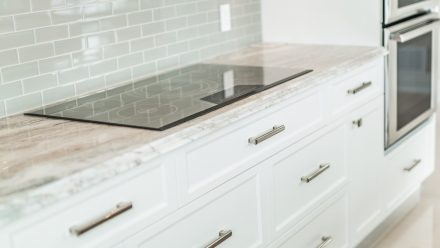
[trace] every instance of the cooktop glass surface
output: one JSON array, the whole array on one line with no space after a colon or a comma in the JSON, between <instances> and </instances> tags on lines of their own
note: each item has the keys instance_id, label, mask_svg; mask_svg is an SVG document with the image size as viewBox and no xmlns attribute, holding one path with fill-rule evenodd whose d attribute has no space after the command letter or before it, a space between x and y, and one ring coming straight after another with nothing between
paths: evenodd
<instances>
[{"instance_id":1,"label":"cooktop glass surface","mask_svg":"<svg viewBox=\"0 0 440 248\"><path fill-rule=\"evenodd\" d=\"M123 126L158 130L164 130L254 94L308 73L313 70L303 70L284 68L263 67L205 64L197 64L143 80L91 95L82 97L46 107L26 114L31 115Z\"/></svg>"}]
</instances>

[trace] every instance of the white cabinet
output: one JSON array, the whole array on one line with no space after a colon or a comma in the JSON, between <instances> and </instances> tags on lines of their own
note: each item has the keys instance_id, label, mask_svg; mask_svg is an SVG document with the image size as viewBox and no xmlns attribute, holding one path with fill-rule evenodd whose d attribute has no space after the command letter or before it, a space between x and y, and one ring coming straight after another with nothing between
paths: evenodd
<instances>
[{"instance_id":1,"label":"white cabinet","mask_svg":"<svg viewBox=\"0 0 440 248\"><path fill-rule=\"evenodd\" d=\"M349 189L350 234L352 245L356 245L364 238L379 224L383 217L384 198L381 192L386 185L386 178L383 160L384 152L384 117L383 100L380 98L360 109L355 111L347 121L346 125L348 133L347 156L350 182Z\"/></svg>"},{"instance_id":2,"label":"white cabinet","mask_svg":"<svg viewBox=\"0 0 440 248\"><path fill-rule=\"evenodd\" d=\"M255 169L244 174L238 180L234 180L226 184L223 188L213 192L203 197L196 203L188 206L180 212L158 224L155 228L142 231L126 242L126 247L153 248L177 247L192 248L210 247L209 245L216 242L222 245L218 247L239 248L254 248L263 247L263 237L262 214L260 190L260 181Z\"/></svg>"}]
</instances>

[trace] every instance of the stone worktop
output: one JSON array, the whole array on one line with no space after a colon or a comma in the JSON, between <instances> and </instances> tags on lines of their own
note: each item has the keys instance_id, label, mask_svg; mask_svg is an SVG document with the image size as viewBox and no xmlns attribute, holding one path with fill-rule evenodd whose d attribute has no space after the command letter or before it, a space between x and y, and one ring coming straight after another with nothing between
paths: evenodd
<instances>
[{"instance_id":1,"label":"stone worktop","mask_svg":"<svg viewBox=\"0 0 440 248\"><path fill-rule=\"evenodd\" d=\"M197 140L255 113L293 96L302 90L336 78L385 55L385 49L378 47L330 46L319 45L258 44L235 53L213 59L209 63L224 63L240 65L260 65L296 68L313 69L312 73L273 88L172 128L165 131L153 131L138 129L25 116L21 115L0 119L0 228L17 220L36 210L46 207L68 197L85 190L111 178Z\"/></svg>"}]
</instances>

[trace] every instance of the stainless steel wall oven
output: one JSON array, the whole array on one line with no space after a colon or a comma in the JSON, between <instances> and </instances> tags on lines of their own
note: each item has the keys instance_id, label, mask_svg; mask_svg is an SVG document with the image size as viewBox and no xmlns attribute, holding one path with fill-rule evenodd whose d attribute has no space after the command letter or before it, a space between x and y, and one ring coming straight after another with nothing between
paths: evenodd
<instances>
[{"instance_id":1,"label":"stainless steel wall oven","mask_svg":"<svg viewBox=\"0 0 440 248\"><path fill-rule=\"evenodd\" d=\"M384 23L387 25L394 22L398 21L411 16L428 11L438 6L438 0L384 0Z\"/></svg>"},{"instance_id":2,"label":"stainless steel wall oven","mask_svg":"<svg viewBox=\"0 0 440 248\"><path fill-rule=\"evenodd\" d=\"M386 146L390 147L396 142L430 117L435 112L436 102L436 91L438 76L438 62L439 22L437 14L430 13L389 27L384 29L384 44L388 51L386 74L387 74L386 105L386 127L387 131L386 140ZM408 0L403 2L417 2Z\"/></svg>"}]
</instances>

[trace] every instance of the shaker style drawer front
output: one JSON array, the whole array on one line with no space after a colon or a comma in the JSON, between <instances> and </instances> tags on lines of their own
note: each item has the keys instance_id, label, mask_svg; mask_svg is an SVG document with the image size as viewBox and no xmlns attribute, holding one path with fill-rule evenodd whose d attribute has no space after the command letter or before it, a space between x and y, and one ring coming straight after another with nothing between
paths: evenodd
<instances>
[{"instance_id":1,"label":"shaker style drawer front","mask_svg":"<svg viewBox=\"0 0 440 248\"><path fill-rule=\"evenodd\" d=\"M277 247L280 248L291 248L295 247L302 248L348 248L348 237L347 233L348 229L347 221L347 201L346 196L338 200L320 214L313 220L292 237Z\"/></svg>"},{"instance_id":2,"label":"shaker style drawer front","mask_svg":"<svg viewBox=\"0 0 440 248\"><path fill-rule=\"evenodd\" d=\"M296 224L301 215L312 209L318 202L327 198L331 192L336 190L345 183L347 174L344 156L344 127L339 127L299 150L289 151L281 154L268 163L271 168L272 173L273 196L272 195L275 213L275 231L279 233Z\"/></svg>"},{"instance_id":3,"label":"shaker style drawer front","mask_svg":"<svg viewBox=\"0 0 440 248\"><path fill-rule=\"evenodd\" d=\"M348 111L352 108L371 98L384 92L383 77L381 71L384 68L376 65L371 67L363 72L341 82L335 83L332 88L333 114L339 114L343 112Z\"/></svg>"},{"instance_id":4,"label":"shaker style drawer front","mask_svg":"<svg viewBox=\"0 0 440 248\"><path fill-rule=\"evenodd\" d=\"M405 195L414 185L418 185L430 175L434 171L435 159L435 121L430 120L426 125L417 130L410 136L396 147L396 149L387 154L385 160L385 165L389 171L388 178L392 179L393 184L388 184L385 190L388 201L387 207L390 209L394 209L404 199Z\"/></svg>"},{"instance_id":5,"label":"shaker style drawer front","mask_svg":"<svg viewBox=\"0 0 440 248\"><path fill-rule=\"evenodd\" d=\"M115 233L123 234L127 229L140 224L150 224L170 211L170 197L167 190L170 186L166 182L171 178L167 178L167 170L162 166L157 166L139 176L132 178L122 185L105 190L102 194L94 196L84 202L81 202L67 210L51 217L28 228L13 234L12 240L15 248L44 247L50 248L55 247L71 248L82 247L103 247L101 244L115 238Z\"/></svg>"},{"instance_id":6,"label":"shaker style drawer front","mask_svg":"<svg viewBox=\"0 0 440 248\"><path fill-rule=\"evenodd\" d=\"M216 247L239 248L253 248L262 247L263 244L261 214L261 205L259 193L259 178L255 175L247 176L241 178L239 183L234 182L233 187L229 182L226 191L222 189L220 195L218 191L211 192L196 201L197 207L193 204L179 211L185 213L179 213L166 223L159 223L152 228L136 235L126 242L126 247L153 248L176 247L183 247L212 248Z\"/></svg>"},{"instance_id":7,"label":"shaker style drawer front","mask_svg":"<svg viewBox=\"0 0 440 248\"><path fill-rule=\"evenodd\" d=\"M239 172L246 170L274 153L282 146L286 146L293 140L298 137L306 135L314 127L321 123L322 119L321 94L315 93L298 101L249 123L221 136L211 139L190 148L183 159L185 164L184 170L181 174L186 175L183 181L183 194L191 198L196 197L221 184L229 177Z\"/></svg>"}]
</instances>

